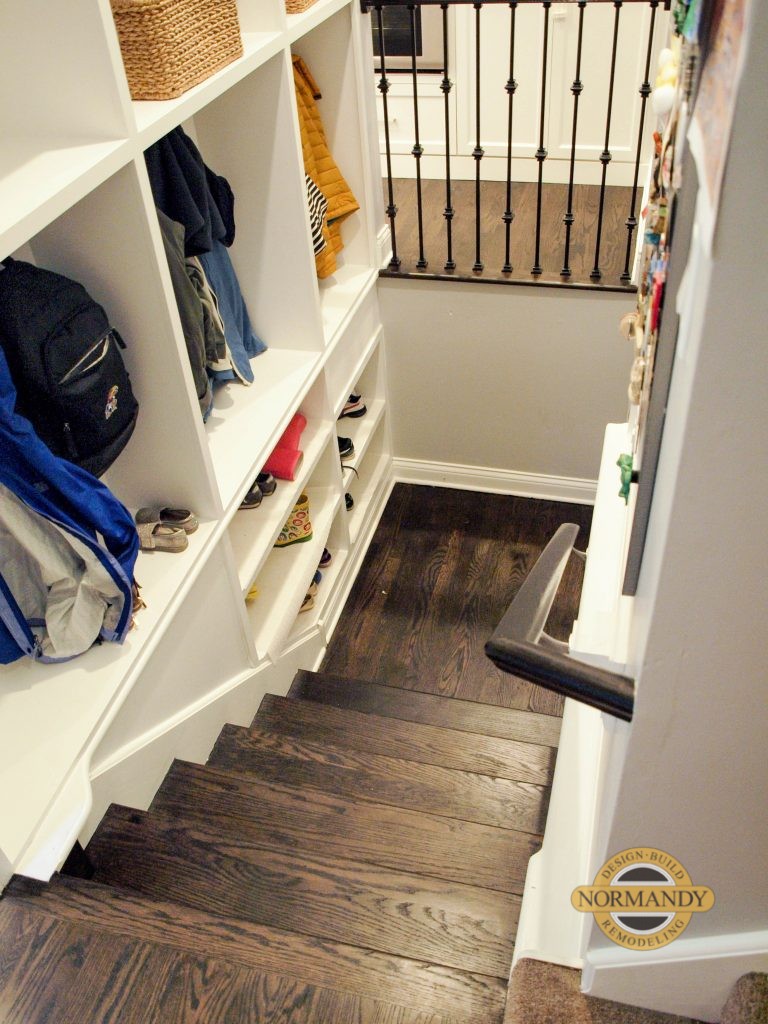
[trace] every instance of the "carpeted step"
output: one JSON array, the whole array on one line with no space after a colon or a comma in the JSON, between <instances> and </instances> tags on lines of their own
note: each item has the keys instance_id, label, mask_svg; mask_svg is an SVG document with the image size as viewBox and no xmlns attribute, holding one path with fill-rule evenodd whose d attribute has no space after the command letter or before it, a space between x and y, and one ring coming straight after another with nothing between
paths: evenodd
<instances>
[{"instance_id":1,"label":"carpeted step","mask_svg":"<svg viewBox=\"0 0 768 1024\"><path fill-rule=\"evenodd\" d=\"M266 781L239 772L175 761L151 804L151 810L213 827L222 835L237 836L272 847L289 848L322 856L374 863L399 870L521 894L529 857L541 847L538 836L401 808Z\"/></svg>"},{"instance_id":2,"label":"carpeted step","mask_svg":"<svg viewBox=\"0 0 768 1024\"><path fill-rule=\"evenodd\" d=\"M543 832L549 795L548 787L424 764L404 759L345 749L291 738L254 726L248 729L225 725L209 759L210 765L255 774L262 779L411 809L536 834Z\"/></svg>"},{"instance_id":3,"label":"carpeted step","mask_svg":"<svg viewBox=\"0 0 768 1024\"><path fill-rule=\"evenodd\" d=\"M437 726L408 722L369 713L267 694L262 700L253 724L256 728L266 729L300 740L403 759L507 779L549 785L554 771L555 750L548 746L489 737Z\"/></svg>"},{"instance_id":4,"label":"carpeted step","mask_svg":"<svg viewBox=\"0 0 768 1024\"><path fill-rule=\"evenodd\" d=\"M750 972L739 978L733 987L724 1006L720 1020L720 1024L768 1024L768 974L759 972Z\"/></svg>"},{"instance_id":5,"label":"carpeted step","mask_svg":"<svg viewBox=\"0 0 768 1024\"><path fill-rule=\"evenodd\" d=\"M242 835L232 839L204 826L154 813L111 807L86 850L96 869L95 879L205 911L368 949L507 979L520 905L520 897L420 875L412 875L375 865L304 855L289 847L280 852L247 841Z\"/></svg>"},{"instance_id":6,"label":"carpeted step","mask_svg":"<svg viewBox=\"0 0 768 1024\"><path fill-rule=\"evenodd\" d=\"M557 747L562 720L558 717L442 696L432 693L346 678L328 673L317 673L301 670L296 675L287 696L368 713L488 736Z\"/></svg>"},{"instance_id":7,"label":"carpeted step","mask_svg":"<svg viewBox=\"0 0 768 1024\"><path fill-rule=\"evenodd\" d=\"M16 878L0 903L0 998L3 1024L47 1024L75 1021L85 1024L108 1021L132 1024L237 1020L239 1024L261 1024L268 1020L313 1024L318 1021L383 1021L398 1024L481 1024L501 1022L503 990L497 980L434 968L429 965L216 916L87 881L59 878L49 885Z\"/></svg>"},{"instance_id":8,"label":"carpeted step","mask_svg":"<svg viewBox=\"0 0 768 1024\"><path fill-rule=\"evenodd\" d=\"M585 995L580 991L581 971L542 961L524 958L516 964L511 976L504 1024L702 1024L697 1021Z\"/></svg>"}]
</instances>

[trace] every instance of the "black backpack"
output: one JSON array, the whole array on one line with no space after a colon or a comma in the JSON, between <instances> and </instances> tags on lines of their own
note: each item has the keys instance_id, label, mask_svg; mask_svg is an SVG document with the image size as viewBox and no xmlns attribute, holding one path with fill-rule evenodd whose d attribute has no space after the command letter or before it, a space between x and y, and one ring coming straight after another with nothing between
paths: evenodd
<instances>
[{"instance_id":1,"label":"black backpack","mask_svg":"<svg viewBox=\"0 0 768 1024\"><path fill-rule=\"evenodd\" d=\"M93 300L82 285L59 274L8 257L0 270L0 339L18 395L17 411L30 420L37 434L53 452L100 477L126 445L134 429L138 407L120 351L125 345L115 329L111 328L104 309Z\"/></svg>"}]
</instances>

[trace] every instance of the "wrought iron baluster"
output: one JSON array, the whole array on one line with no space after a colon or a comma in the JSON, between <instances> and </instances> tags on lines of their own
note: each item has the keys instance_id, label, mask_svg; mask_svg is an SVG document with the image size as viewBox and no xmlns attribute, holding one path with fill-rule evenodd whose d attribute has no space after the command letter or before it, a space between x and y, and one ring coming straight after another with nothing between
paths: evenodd
<instances>
[{"instance_id":1,"label":"wrought iron baluster","mask_svg":"<svg viewBox=\"0 0 768 1024\"><path fill-rule=\"evenodd\" d=\"M564 260L560 275L567 278L572 274L569 262L570 250L571 231L575 218L573 211L573 199L576 143L579 102L580 96L583 90L583 84L580 79L583 33L584 10L586 6L586 0L578 0L579 14L576 67L575 76L571 89L573 96L572 136L567 204L567 210L563 219L565 226L565 239Z\"/></svg>"},{"instance_id":2,"label":"wrought iron baluster","mask_svg":"<svg viewBox=\"0 0 768 1024\"><path fill-rule=\"evenodd\" d=\"M501 272L508 273L512 271L510 243L511 237L511 227L514 216L514 211L512 205L512 148L514 96L518 85L514 77L515 37L517 0L512 0L509 4L511 17L510 22L510 53L509 76L505 87L508 95L507 156L506 179L506 208L502 219L505 225L505 262Z\"/></svg>"},{"instance_id":3,"label":"wrought iron baluster","mask_svg":"<svg viewBox=\"0 0 768 1024\"><path fill-rule=\"evenodd\" d=\"M418 78L416 58L416 5L412 3L407 5L410 15L411 55L412 82L414 111L414 135L415 141L411 152L416 161L417 220L418 224L419 252L419 257L416 263L417 269L426 269L428 264L424 252L423 209L422 203L421 160L423 149L420 143L419 130L418 87Z\"/></svg>"},{"instance_id":4,"label":"wrought iron baluster","mask_svg":"<svg viewBox=\"0 0 768 1024\"><path fill-rule=\"evenodd\" d=\"M450 113L449 94L452 88L452 83L449 76L448 31L448 3L441 3L442 17L443 47L443 76L441 86L444 97L445 139L446 182L446 203L443 216L446 222L447 244L447 257L443 268L447 271L453 271L457 266L453 259L452 246L452 221L454 214L452 203L450 157Z\"/></svg>"},{"instance_id":5,"label":"wrought iron baluster","mask_svg":"<svg viewBox=\"0 0 768 1024\"><path fill-rule=\"evenodd\" d=\"M628 231L624 270L620 277L622 281L627 282L631 281L630 263L633 235L637 226L636 209L640 161L647 100L651 92L649 77L654 35L656 12L660 0L650 0L651 16L647 46L644 78L639 91L641 98L641 108L637 141L634 174L629 215L625 223Z\"/></svg>"},{"instance_id":6,"label":"wrought iron baluster","mask_svg":"<svg viewBox=\"0 0 768 1024\"><path fill-rule=\"evenodd\" d=\"M476 232L475 260L472 270L480 273L484 268L481 257L481 161L484 155L484 151L481 146L481 128L480 124L481 106L480 58L481 50L481 17L482 2L476 2L473 4L476 14L475 20L476 38L475 56L476 64L476 145L472 155L475 159L476 171L476 182L475 194Z\"/></svg>"},{"instance_id":7,"label":"wrought iron baluster","mask_svg":"<svg viewBox=\"0 0 768 1024\"><path fill-rule=\"evenodd\" d=\"M378 87L382 96L385 140L388 196L388 205L386 211L390 224L392 251L392 256L389 263L389 269L398 270L401 264L397 251L395 221L398 210L394 200L394 195L391 160L391 151L388 112L388 98L389 84L386 74L386 67L382 9L381 4L377 4L375 8L377 19L377 28L381 65L381 76Z\"/></svg>"},{"instance_id":8,"label":"wrought iron baluster","mask_svg":"<svg viewBox=\"0 0 768 1024\"><path fill-rule=\"evenodd\" d=\"M600 157L602 169L594 265L589 277L593 280L598 280L603 276L599 264L607 169L612 157L609 147L617 49L618 34L620 17L623 0L614 0L615 13L612 45L610 78L608 96L604 149Z\"/></svg>"},{"instance_id":9,"label":"wrought iron baluster","mask_svg":"<svg viewBox=\"0 0 768 1024\"><path fill-rule=\"evenodd\" d=\"M548 155L544 145L545 112L548 46L549 18L551 0L543 0L544 20L540 117L539 146L535 155L538 165L537 205L534 265L531 270L532 275L540 275L542 271L540 260L541 217L542 207L543 164Z\"/></svg>"}]
</instances>

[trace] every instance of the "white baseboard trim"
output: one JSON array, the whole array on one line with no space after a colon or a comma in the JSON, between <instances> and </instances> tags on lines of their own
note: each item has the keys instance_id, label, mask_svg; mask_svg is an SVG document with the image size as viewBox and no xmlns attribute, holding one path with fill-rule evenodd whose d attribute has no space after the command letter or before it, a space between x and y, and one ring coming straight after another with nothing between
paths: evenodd
<instances>
[{"instance_id":1,"label":"white baseboard trim","mask_svg":"<svg viewBox=\"0 0 768 1024\"><path fill-rule=\"evenodd\" d=\"M592 949L586 955L582 979L582 990L594 996L706 1021L717 1021L731 988L739 977L752 971L768 972L768 930L736 934L682 938L650 954L650 961L639 954L615 946Z\"/></svg>"},{"instance_id":2,"label":"white baseboard trim","mask_svg":"<svg viewBox=\"0 0 768 1024\"><path fill-rule=\"evenodd\" d=\"M597 482L593 480L526 473L490 468L396 458L392 461L394 481L445 487L583 504L594 504Z\"/></svg>"}]
</instances>

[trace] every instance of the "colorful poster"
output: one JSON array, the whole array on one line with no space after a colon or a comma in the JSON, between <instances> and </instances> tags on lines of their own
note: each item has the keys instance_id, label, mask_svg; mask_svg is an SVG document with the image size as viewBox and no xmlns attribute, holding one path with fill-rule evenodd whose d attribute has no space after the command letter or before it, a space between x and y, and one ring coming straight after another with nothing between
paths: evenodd
<instances>
[{"instance_id":1,"label":"colorful poster","mask_svg":"<svg viewBox=\"0 0 768 1024\"><path fill-rule=\"evenodd\" d=\"M707 250L711 250L728 150L737 93L743 66L750 0L713 0L707 47L688 138L697 165L700 181L699 220Z\"/></svg>"}]
</instances>

